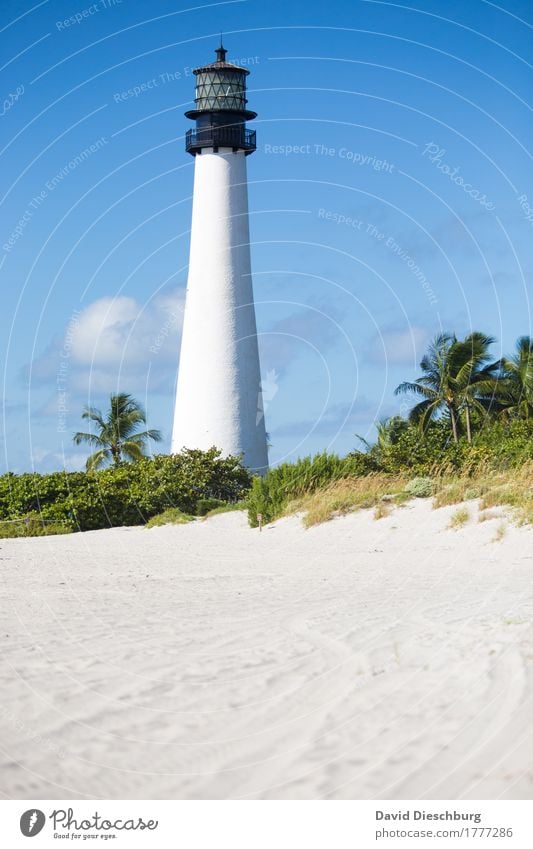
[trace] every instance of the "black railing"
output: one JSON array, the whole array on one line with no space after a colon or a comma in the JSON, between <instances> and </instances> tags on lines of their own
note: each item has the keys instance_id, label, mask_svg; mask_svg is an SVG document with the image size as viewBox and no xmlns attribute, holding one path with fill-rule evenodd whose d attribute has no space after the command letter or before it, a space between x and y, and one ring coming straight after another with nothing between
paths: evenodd
<instances>
[{"instance_id":1,"label":"black railing","mask_svg":"<svg viewBox=\"0 0 533 849\"><path fill-rule=\"evenodd\" d=\"M186 150L190 153L195 153L204 148L214 148L215 150L222 147L232 148L234 150L244 150L247 154L256 150L256 131L248 129L244 127L229 126L227 127L209 127L193 129L188 130L186 134Z\"/></svg>"}]
</instances>

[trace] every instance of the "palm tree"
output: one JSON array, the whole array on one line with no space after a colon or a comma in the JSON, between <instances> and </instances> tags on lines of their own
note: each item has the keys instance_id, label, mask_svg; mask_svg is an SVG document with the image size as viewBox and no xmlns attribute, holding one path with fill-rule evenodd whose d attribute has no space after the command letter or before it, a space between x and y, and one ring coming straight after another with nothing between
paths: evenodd
<instances>
[{"instance_id":1,"label":"palm tree","mask_svg":"<svg viewBox=\"0 0 533 849\"><path fill-rule=\"evenodd\" d=\"M457 391L460 402L460 413L464 410L467 436L467 442L472 443L472 413L478 413L483 417L494 407L500 388L500 382L498 378L499 362L490 362L489 348L495 342L494 338L479 332L473 332L462 342L456 342L453 353L453 357L459 368L455 377Z\"/></svg>"},{"instance_id":2,"label":"palm tree","mask_svg":"<svg viewBox=\"0 0 533 849\"><path fill-rule=\"evenodd\" d=\"M494 340L482 333L474 332L460 342L454 334L442 333L436 337L420 364L423 374L413 382L404 382L397 387L395 394L412 393L423 399L411 409L409 421L416 422L424 433L432 420L443 413L449 416L454 441L458 443L461 414L464 410L465 415L468 441L472 438L471 416L473 411L486 413L487 405L481 398L495 392L498 383L496 375L497 363L490 364L488 350Z\"/></svg>"},{"instance_id":3,"label":"palm tree","mask_svg":"<svg viewBox=\"0 0 533 849\"><path fill-rule=\"evenodd\" d=\"M533 416L533 339L528 336L522 336L516 342L516 352L511 358L504 358L500 361L501 369L501 397L500 402L502 410L502 415L509 418L514 417L523 417L527 419Z\"/></svg>"},{"instance_id":4,"label":"palm tree","mask_svg":"<svg viewBox=\"0 0 533 849\"><path fill-rule=\"evenodd\" d=\"M87 471L92 471L98 468L105 462L110 460L117 466L125 459L135 461L145 456L146 440L161 441L162 437L159 430L148 430L137 432L138 425L146 423L146 415L141 405L129 394L122 393L110 396L110 407L105 420L100 410L87 406L82 414L82 418L95 423L97 432L77 432L73 438L75 445L86 443L96 448L95 452L88 457L86 464Z\"/></svg>"},{"instance_id":5,"label":"palm tree","mask_svg":"<svg viewBox=\"0 0 533 849\"><path fill-rule=\"evenodd\" d=\"M418 424L424 433L431 420L444 411L448 412L450 418L454 440L458 440L459 401L454 390L453 381L451 374L451 359L453 347L457 341L455 336L447 333L443 333L438 335L430 345L428 352L421 361L420 366L423 373L415 382L403 382L395 389L395 394L412 394L417 395L423 399L411 409L408 420Z\"/></svg>"}]
</instances>

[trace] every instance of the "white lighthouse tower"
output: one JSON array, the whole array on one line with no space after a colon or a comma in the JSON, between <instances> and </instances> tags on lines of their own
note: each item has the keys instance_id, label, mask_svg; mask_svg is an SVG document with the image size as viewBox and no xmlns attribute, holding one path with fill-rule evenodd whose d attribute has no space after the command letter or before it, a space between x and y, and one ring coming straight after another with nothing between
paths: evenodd
<instances>
[{"instance_id":1,"label":"white lighthouse tower","mask_svg":"<svg viewBox=\"0 0 533 849\"><path fill-rule=\"evenodd\" d=\"M245 465L260 475L266 471L268 463L262 400L256 324L251 275L246 157L256 149L256 132L246 128L246 122L257 116L246 108L246 70L226 61L226 50L221 46L216 51L216 62L193 70L196 77L195 109L186 113L197 125L186 133L186 150L195 157L193 205L188 279L172 441L172 453L186 447L206 450L214 445L226 456L243 454Z\"/></svg>"}]
</instances>

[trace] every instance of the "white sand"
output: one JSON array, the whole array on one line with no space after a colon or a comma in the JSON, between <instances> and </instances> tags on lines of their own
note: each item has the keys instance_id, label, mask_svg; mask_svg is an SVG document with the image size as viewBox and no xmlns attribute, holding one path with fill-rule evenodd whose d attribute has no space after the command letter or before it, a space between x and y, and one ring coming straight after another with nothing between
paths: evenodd
<instances>
[{"instance_id":1,"label":"white sand","mask_svg":"<svg viewBox=\"0 0 533 849\"><path fill-rule=\"evenodd\" d=\"M509 526L503 541L492 542L500 520L477 523L477 504L470 503L471 522L457 532L446 528L455 507L432 511L429 503L419 500L376 522L369 510L305 531L297 518L282 521L260 533L249 529L243 514L228 514L187 526L107 530L63 537L0 541L3 604L0 730L2 792L8 798L533 798L531 743L533 530Z\"/></svg>"}]
</instances>

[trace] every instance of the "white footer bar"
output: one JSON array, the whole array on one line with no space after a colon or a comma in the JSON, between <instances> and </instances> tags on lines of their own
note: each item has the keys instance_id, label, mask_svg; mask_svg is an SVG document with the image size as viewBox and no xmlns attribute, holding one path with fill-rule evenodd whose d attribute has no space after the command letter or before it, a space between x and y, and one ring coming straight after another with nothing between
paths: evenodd
<instances>
[{"instance_id":1,"label":"white footer bar","mask_svg":"<svg viewBox=\"0 0 533 849\"><path fill-rule=\"evenodd\" d=\"M489 846L495 849L531 849L533 845L533 803L529 801L320 801L262 801L100 800L96 801L26 800L0 800L0 844L6 847L33 846L37 848L70 844L118 847L183 847L187 849L305 849L366 849L373 846L388 849L427 849Z\"/></svg>"}]
</instances>

